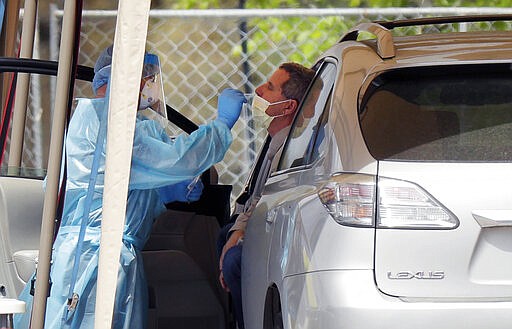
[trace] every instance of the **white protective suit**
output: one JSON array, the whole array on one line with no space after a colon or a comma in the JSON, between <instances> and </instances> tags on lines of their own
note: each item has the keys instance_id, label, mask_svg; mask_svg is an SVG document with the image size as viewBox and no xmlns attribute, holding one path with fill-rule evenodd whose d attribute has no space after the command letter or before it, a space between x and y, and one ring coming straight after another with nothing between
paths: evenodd
<instances>
[{"instance_id":1,"label":"white protective suit","mask_svg":"<svg viewBox=\"0 0 512 329\"><path fill-rule=\"evenodd\" d=\"M230 129L224 122L214 121L201 127L189 136L182 135L171 141L159 123L138 116L136 122L126 216L112 329L144 328L146 323L148 303L146 282L140 252L149 236L154 219L166 209L155 188L194 178L222 159L232 141ZM63 324L62 319L65 312L85 198L87 192L100 121L104 107L105 98L92 99L80 99L70 123L66 141L67 163L67 180L65 202L61 225L54 246L51 274L52 285L47 307L45 328L59 329L64 328L93 328L97 280L105 159L105 152L101 154L96 186L87 225L75 290L81 298L74 313ZM30 282L19 297L27 303L27 312L15 317L15 328L28 329L32 299L29 294Z\"/></svg>"}]
</instances>

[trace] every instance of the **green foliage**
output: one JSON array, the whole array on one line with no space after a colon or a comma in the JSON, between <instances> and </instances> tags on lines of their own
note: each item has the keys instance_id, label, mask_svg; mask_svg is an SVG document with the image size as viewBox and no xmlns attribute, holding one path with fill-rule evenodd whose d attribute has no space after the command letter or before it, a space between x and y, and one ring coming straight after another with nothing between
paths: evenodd
<instances>
[{"instance_id":1,"label":"green foliage","mask_svg":"<svg viewBox=\"0 0 512 329\"><path fill-rule=\"evenodd\" d=\"M249 27L257 26L254 33L250 34L248 45L248 55L257 51L265 53L270 52L277 47L292 48L291 45L298 47L298 51L289 55L288 60L299 62L306 65L312 65L319 54L335 43L339 38L352 24L340 17L289 17L285 18L277 18L255 19L249 21ZM236 47L232 55L240 55L241 51L240 47Z\"/></svg>"},{"instance_id":2,"label":"green foliage","mask_svg":"<svg viewBox=\"0 0 512 329\"><path fill-rule=\"evenodd\" d=\"M249 55L256 52L269 53L277 47L285 47L291 43L298 46L298 51L290 55L289 60L300 62L306 65L312 65L319 54L335 43L343 33L359 22L352 20L348 20L341 17L312 17L308 18L288 17L284 18L261 18L249 19L247 23L249 31L254 31L248 37L247 47ZM247 8L300 8L359 7L448 7L508 7L512 6L512 0L340 0L207 0L157 0L153 3L162 8L191 9ZM234 46L231 52L232 56L242 56L241 46ZM412 26L401 34L414 34L420 31ZM507 25L502 26L497 23L495 29L505 29ZM450 26L445 29L454 28Z\"/></svg>"},{"instance_id":3,"label":"green foliage","mask_svg":"<svg viewBox=\"0 0 512 329\"><path fill-rule=\"evenodd\" d=\"M464 7L508 7L512 6L512 0L434 0L432 4L434 6L443 6Z\"/></svg>"},{"instance_id":4,"label":"green foliage","mask_svg":"<svg viewBox=\"0 0 512 329\"><path fill-rule=\"evenodd\" d=\"M152 0L152 8L195 9L239 8L241 3L244 2L244 8L315 8L374 7L382 8L389 7L493 7L512 7L512 0L340 0L342 1L334 0ZM104 3L104 1L91 0L86 3L91 4L99 3L98 4L91 7L97 7Z\"/></svg>"}]
</instances>

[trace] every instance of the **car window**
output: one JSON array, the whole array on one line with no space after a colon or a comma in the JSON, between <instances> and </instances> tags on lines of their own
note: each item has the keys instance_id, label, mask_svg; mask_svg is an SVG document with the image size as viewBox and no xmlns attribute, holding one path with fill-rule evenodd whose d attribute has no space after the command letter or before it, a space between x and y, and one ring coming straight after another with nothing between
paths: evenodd
<instances>
[{"instance_id":1,"label":"car window","mask_svg":"<svg viewBox=\"0 0 512 329\"><path fill-rule=\"evenodd\" d=\"M47 163L48 159L50 123L50 112L52 97L48 97L51 93L49 87L55 83L55 77L42 74L31 74L30 78L28 99L27 104L22 152L21 157L21 166L18 168L12 167L8 167L11 139L12 121L8 126L9 128L6 136L5 147L7 151L3 155L1 170L1 175L41 178L46 174ZM12 72L4 71L1 75L2 79L10 83L12 76ZM12 120L13 114L10 115Z\"/></svg>"},{"instance_id":2,"label":"car window","mask_svg":"<svg viewBox=\"0 0 512 329\"><path fill-rule=\"evenodd\" d=\"M476 162L485 161L503 162L512 160L512 148L509 143L512 138L512 85L511 64L501 64L455 65L442 67L404 68L387 72L375 77L363 98L359 112L362 132L370 153L378 160L448 161Z\"/></svg>"},{"instance_id":3,"label":"car window","mask_svg":"<svg viewBox=\"0 0 512 329\"><path fill-rule=\"evenodd\" d=\"M324 127L327 119L330 105L330 97L334 83L336 74L336 65L331 62L325 62L321 67L310 88L299 110L292 126L278 165L278 171L310 164L322 154L325 143Z\"/></svg>"}]
</instances>

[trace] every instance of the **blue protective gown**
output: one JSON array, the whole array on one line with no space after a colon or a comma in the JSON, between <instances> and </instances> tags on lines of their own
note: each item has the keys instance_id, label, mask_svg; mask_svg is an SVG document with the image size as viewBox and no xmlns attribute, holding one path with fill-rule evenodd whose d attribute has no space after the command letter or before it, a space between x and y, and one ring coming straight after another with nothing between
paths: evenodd
<instances>
[{"instance_id":1,"label":"blue protective gown","mask_svg":"<svg viewBox=\"0 0 512 329\"><path fill-rule=\"evenodd\" d=\"M166 209L155 188L194 178L222 159L232 140L230 129L223 123L214 121L201 127L189 136L181 135L172 141L157 122L138 116L136 122L126 216L114 310L113 328L144 328L146 323L148 303L146 282L140 252L149 236L154 219ZM99 119L104 108L104 98L94 99L80 99L70 123L66 141L67 163L67 180L65 202L61 225L54 246L51 279L53 283L47 306L45 328L63 329L62 317L67 307L67 301L77 243L99 126ZM74 291L79 294L80 300L74 314L66 321L70 328L93 328L97 280L102 209L105 156L104 151L101 156L96 186L81 255L79 272ZM25 314L16 316L15 328L23 329L28 328L32 299L27 285L19 298L27 302L28 309Z\"/></svg>"}]
</instances>

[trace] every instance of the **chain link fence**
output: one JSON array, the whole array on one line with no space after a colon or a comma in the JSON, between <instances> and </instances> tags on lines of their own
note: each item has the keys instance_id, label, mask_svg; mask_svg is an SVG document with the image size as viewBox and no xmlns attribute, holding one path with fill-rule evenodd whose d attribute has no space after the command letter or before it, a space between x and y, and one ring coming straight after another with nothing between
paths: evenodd
<instances>
[{"instance_id":1,"label":"chain link fence","mask_svg":"<svg viewBox=\"0 0 512 329\"><path fill-rule=\"evenodd\" d=\"M146 50L159 54L164 75L164 86L167 103L197 124L208 122L216 116L217 95L225 88L236 88L250 94L260 84L264 82L281 63L287 61L296 61L308 66L313 65L317 57L340 38L342 34L359 22L400 19L433 16L512 13L512 8L406 8L342 9L207 10L151 10ZM233 197L239 194L265 133L265 123L252 118L251 113L244 112L233 130L234 142L223 161L217 165L220 183L233 185ZM117 11L83 11L79 64L93 66L96 57L104 48L113 43ZM63 11L52 5L50 11L50 59L57 59ZM510 29L510 23L498 25L477 23L467 24L448 24L436 27L435 31ZM401 30L395 33L408 34L424 32L415 27ZM88 86L76 91L77 96L92 96Z\"/></svg>"}]
</instances>

